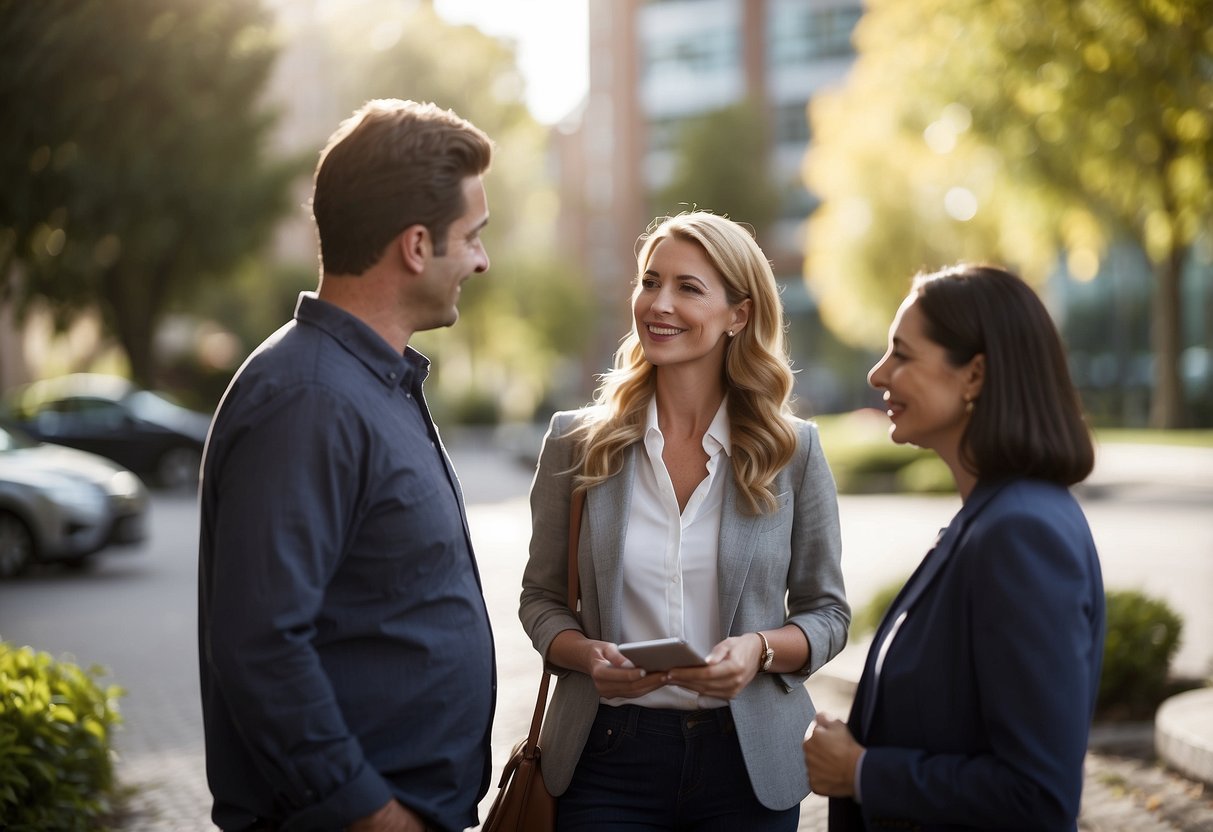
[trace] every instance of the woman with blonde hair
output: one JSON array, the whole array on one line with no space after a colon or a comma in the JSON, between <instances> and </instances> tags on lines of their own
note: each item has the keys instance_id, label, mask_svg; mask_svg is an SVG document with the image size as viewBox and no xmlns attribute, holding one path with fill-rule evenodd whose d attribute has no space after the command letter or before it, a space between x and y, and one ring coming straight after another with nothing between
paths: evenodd
<instances>
[{"instance_id":1,"label":"woman with blonde hair","mask_svg":"<svg viewBox=\"0 0 1213 832\"><path fill-rule=\"evenodd\" d=\"M815 711L803 681L844 647L850 614L843 589L836 493L814 426L793 416L789 406L792 383L777 285L766 257L743 225L700 210L660 220L642 240L632 304L634 323L590 407L553 416L531 492L533 531L519 615L537 650L559 679L541 736L545 782L558 801L559 830L665 829L795 830L807 788L800 739ZM679 638L706 660L699 666L637 666L619 650L620 643ZM574 613L566 605L567 549L572 495L586 493L578 553L581 608Z\"/></svg>"}]
</instances>

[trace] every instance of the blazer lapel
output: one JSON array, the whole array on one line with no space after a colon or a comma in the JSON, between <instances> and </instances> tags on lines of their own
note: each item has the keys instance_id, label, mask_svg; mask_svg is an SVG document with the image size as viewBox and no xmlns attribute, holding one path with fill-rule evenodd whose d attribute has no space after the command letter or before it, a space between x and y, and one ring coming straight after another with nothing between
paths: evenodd
<instances>
[{"instance_id":1,"label":"blazer lapel","mask_svg":"<svg viewBox=\"0 0 1213 832\"><path fill-rule=\"evenodd\" d=\"M898 630L922 595L938 576L944 564L948 562L969 523L1001 488L1003 483L984 485L979 483L949 525L941 531L934 544L891 605L880 625L866 657L863 677L871 684L861 684L855 712L861 715L861 721L855 730L865 735L871 726L871 720L879 690L879 672Z\"/></svg>"},{"instance_id":2,"label":"blazer lapel","mask_svg":"<svg viewBox=\"0 0 1213 832\"><path fill-rule=\"evenodd\" d=\"M768 518L762 515L754 516L743 513L738 502L737 486L730 470L726 468L718 474L725 476L719 538L718 567L719 619L721 631L726 638L730 633L751 563L755 553L755 537Z\"/></svg>"},{"instance_id":3,"label":"blazer lapel","mask_svg":"<svg viewBox=\"0 0 1213 832\"><path fill-rule=\"evenodd\" d=\"M616 475L588 491L586 500L590 551L600 602L599 617L600 639L614 643L619 640L621 632L622 580L622 555L633 488L637 445L625 450L622 468Z\"/></svg>"}]
</instances>

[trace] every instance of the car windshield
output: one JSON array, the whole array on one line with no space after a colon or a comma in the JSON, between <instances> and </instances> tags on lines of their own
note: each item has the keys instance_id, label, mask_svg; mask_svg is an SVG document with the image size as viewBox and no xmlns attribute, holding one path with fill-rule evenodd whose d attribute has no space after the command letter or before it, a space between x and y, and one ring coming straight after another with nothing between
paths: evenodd
<instances>
[{"instance_id":1,"label":"car windshield","mask_svg":"<svg viewBox=\"0 0 1213 832\"><path fill-rule=\"evenodd\" d=\"M171 423L173 419L179 419L183 408L158 394L150 391L137 391L127 397L126 402L132 414L139 419L156 424Z\"/></svg>"},{"instance_id":2,"label":"car windshield","mask_svg":"<svg viewBox=\"0 0 1213 832\"><path fill-rule=\"evenodd\" d=\"M0 452L10 451L15 449L32 447L38 444L35 440L22 432L10 427L0 425Z\"/></svg>"}]
</instances>

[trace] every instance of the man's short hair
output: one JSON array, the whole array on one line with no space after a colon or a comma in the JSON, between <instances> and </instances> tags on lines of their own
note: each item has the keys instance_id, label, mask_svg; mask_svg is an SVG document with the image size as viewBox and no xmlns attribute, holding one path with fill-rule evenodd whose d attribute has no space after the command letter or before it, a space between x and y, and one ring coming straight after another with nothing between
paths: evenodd
<instances>
[{"instance_id":1,"label":"man's short hair","mask_svg":"<svg viewBox=\"0 0 1213 832\"><path fill-rule=\"evenodd\" d=\"M450 110L443 110L433 104L393 99L370 100L337 128L322 151L315 175L312 209L319 236L322 267L326 274L360 275L379 260L388 244L406 228L420 223L430 232L436 255L445 254L449 226L466 211L462 188L465 178L483 174L490 165L493 145L485 133Z\"/></svg>"}]
</instances>

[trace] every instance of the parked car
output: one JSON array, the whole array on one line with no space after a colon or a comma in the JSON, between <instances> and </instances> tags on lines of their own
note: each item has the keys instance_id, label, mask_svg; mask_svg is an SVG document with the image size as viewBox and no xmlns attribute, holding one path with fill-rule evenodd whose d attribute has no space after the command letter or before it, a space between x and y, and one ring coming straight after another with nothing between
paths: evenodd
<instances>
[{"instance_id":1,"label":"parked car","mask_svg":"<svg viewBox=\"0 0 1213 832\"><path fill-rule=\"evenodd\" d=\"M76 449L39 443L13 426L0 424L0 579L18 574L32 562L64 562L70 565L82 565L87 557L109 545L137 543L146 537L146 518L149 501L146 487L134 473L108 459Z\"/></svg>"},{"instance_id":2,"label":"parked car","mask_svg":"<svg viewBox=\"0 0 1213 832\"><path fill-rule=\"evenodd\" d=\"M165 488L192 487L196 484L210 416L185 408L152 391L141 389L125 378L99 374L74 374L34 382L10 392L7 404L11 420L40 441L64 445L104 456Z\"/></svg>"}]
</instances>

